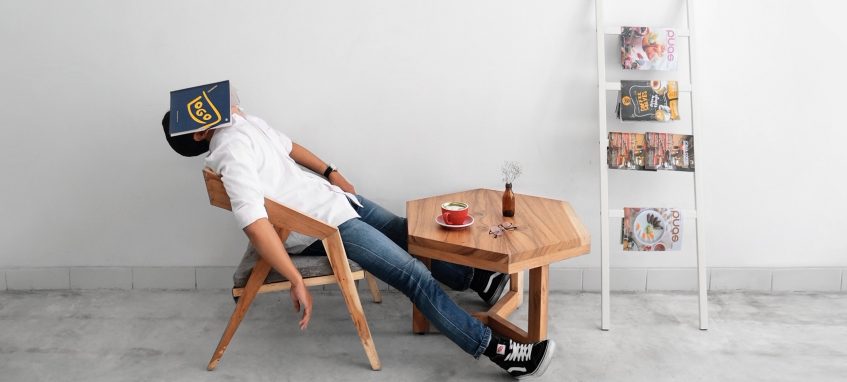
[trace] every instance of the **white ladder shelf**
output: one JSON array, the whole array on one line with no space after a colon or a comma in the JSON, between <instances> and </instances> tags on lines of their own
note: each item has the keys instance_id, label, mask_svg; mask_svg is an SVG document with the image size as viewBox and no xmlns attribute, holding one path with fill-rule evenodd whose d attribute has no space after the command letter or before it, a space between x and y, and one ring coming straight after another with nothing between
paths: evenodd
<instances>
[{"instance_id":1,"label":"white ladder shelf","mask_svg":"<svg viewBox=\"0 0 847 382\"><path fill-rule=\"evenodd\" d=\"M610 309L610 239L609 218L623 218L623 209L609 210L607 149L609 144L607 126L607 91L620 91L620 83L606 81L605 35L619 35L621 31L620 27L606 26L604 20L604 0L595 0L598 83L598 115L600 188L601 236L601 330L609 330L611 326ZM703 209L702 176L700 172L703 166L699 165L694 172L694 196L695 210L682 210L685 218L696 218L696 239L699 303L699 329L708 330L707 279L705 263L705 244L703 228ZM680 92L690 92L691 120L691 133L696 136L696 142L702 142L702 132L695 130L699 125L698 115L695 109L695 95L694 88L695 80L693 64L695 56L694 51L693 0L685 0L687 29L676 29L678 37L688 38L688 52L689 84L680 81ZM703 163L703 150L698 145L695 151L698 163Z\"/></svg>"}]
</instances>

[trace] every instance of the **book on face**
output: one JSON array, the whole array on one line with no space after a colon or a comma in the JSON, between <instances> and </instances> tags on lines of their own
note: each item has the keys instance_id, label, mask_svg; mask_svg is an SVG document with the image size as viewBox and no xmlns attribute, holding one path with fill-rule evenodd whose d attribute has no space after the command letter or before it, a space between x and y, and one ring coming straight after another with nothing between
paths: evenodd
<instances>
[{"instance_id":1,"label":"book on face","mask_svg":"<svg viewBox=\"0 0 847 382\"><path fill-rule=\"evenodd\" d=\"M230 94L230 85L229 81L218 82L174 91L170 92L170 125L169 132L170 136L182 135L231 125Z\"/></svg>"},{"instance_id":2,"label":"book on face","mask_svg":"<svg viewBox=\"0 0 847 382\"><path fill-rule=\"evenodd\" d=\"M621 27L621 60L622 68L626 70L646 70L669 71L677 70L678 65L677 44L677 32L671 28L629 27Z\"/></svg>"},{"instance_id":3,"label":"book on face","mask_svg":"<svg viewBox=\"0 0 847 382\"><path fill-rule=\"evenodd\" d=\"M622 227L622 243L624 251L676 251L682 249L683 227L683 218L680 210L671 208L624 208L624 217Z\"/></svg>"}]
</instances>

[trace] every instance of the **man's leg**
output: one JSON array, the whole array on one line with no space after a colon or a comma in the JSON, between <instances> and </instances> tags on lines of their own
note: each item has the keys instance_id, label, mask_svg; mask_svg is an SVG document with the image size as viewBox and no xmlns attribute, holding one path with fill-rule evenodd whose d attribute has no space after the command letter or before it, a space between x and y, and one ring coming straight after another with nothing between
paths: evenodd
<instances>
[{"instance_id":1,"label":"man's leg","mask_svg":"<svg viewBox=\"0 0 847 382\"><path fill-rule=\"evenodd\" d=\"M339 226L347 257L358 263L365 269L406 295L439 330L463 350L476 358L484 354L500 367L514 377L539 376L543 374L551 360L555 349L555 342L546 340L536 343L521 343L494 335L489 328L457 306L444 292L426 267L398 245L375 228L359 219L353 219ZM309 255L321 254L321 247L318 242L306 248L302 254Z\"/></svg>"},{"instance_id":2,"label":"man's leg","mask_svg":"<svg viewBox=\"0 0 847 382\"><path fill-rule=\"evenodd\" d=\"M348 258L356 262L365 269L407 296L439 331L450 339L466 352L478 358L486 348L491 338L491 330L454 303L441 288L424 265L375 228L359 219L352 219L340 225L339 229Z\"/></svg>"},{"instance_id":3,"label":"man's leg","mask_svg":"<svg viewBox=\"0 0 847 382\"><path fill-rule=\"evenodd\" d=\"M395 215L376 203L360 195L356 195L363 207L354 206L364 222L378 230L404 250L408 252L408 235L406 219ZM437 280L454 290L460 291L468 289L473 279L475 270L469 267L436 260L432 260L430 266L431 274Z\"/></svg>"}]
</instances>

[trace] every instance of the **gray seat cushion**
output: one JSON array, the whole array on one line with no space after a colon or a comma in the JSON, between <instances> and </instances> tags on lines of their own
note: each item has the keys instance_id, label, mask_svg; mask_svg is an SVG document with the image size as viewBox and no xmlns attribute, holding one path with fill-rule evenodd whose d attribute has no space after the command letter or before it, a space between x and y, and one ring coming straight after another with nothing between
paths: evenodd
<instances>
[{"instance_id":1,"label":"gray seat cushion","mask_svg":"<svg viewBox=\"0 0 847 382\"><path fill-rule=\"evenodd\" d=\"M329 262L327 256L308 256L290 255L295 266L304 278L332 275L333 273ZM259 256L253 246L248 244L247 249L233 276L233 283L235 288L241 288L245 286L252 270L258 260ZM272 268L270 272L263 284L287 281L285 277ZM362 269L358 264L351 260L348 260L352 272L358 271Z\"/></svg>"}]
</instances>

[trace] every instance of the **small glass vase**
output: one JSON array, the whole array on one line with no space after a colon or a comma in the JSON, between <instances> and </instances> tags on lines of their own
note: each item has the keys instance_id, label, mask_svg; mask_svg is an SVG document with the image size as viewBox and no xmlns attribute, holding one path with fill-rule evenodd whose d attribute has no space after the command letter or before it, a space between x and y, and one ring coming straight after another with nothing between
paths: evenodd
<instances>
[{"instance_id":1,"label":"small glass vase","mask_svg":"<svg viewBox=\"0 0 847 382\"><path fill-rule=\"evenodd\" d=\"M512 183L505 183L505 190L503 194L502 203L502 209L504 217L513 217L515 213L515 195L512 189Z\"/></svg>"}]
</instances>

